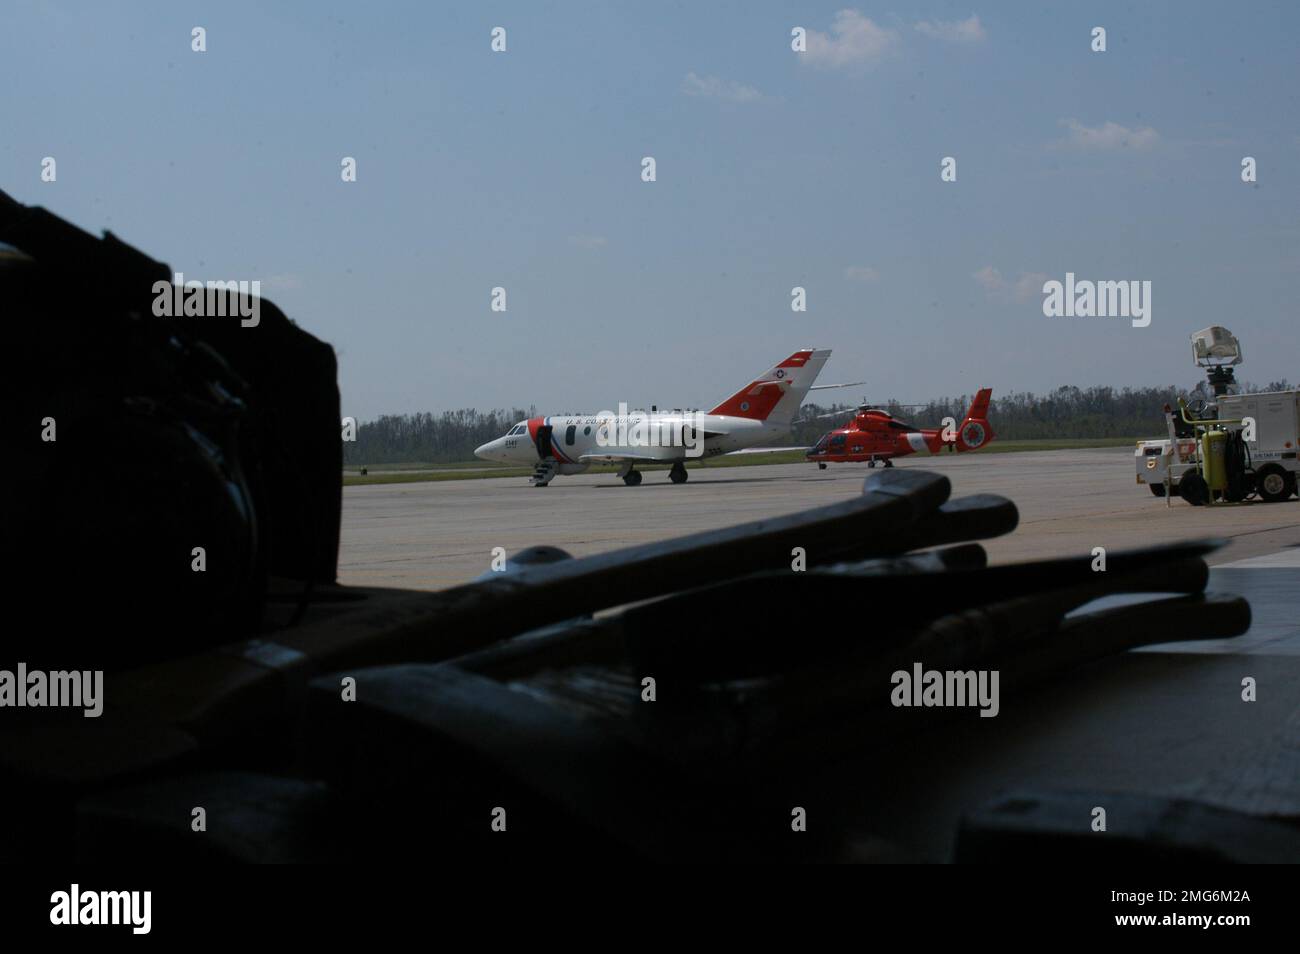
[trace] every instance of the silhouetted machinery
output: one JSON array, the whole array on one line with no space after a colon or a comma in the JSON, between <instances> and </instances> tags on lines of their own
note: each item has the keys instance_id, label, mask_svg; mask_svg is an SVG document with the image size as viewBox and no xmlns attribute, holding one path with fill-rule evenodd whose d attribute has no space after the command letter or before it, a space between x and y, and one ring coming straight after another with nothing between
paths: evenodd
<instances>
[{"instance_id":1,"label":"silhouetted machinery","mask_svg":"<svg viewBox=\"0 0 1300 954\"><path fill-rule=\"evenodd\" d=\"M263 301L260 327L152 316L148 292L169 270L108 236L100 241L47 214L0 197L0 237L16 248L0 264L9 338L4 378L16 452L6 458L3 512L13 571L4 578L7 608L30 610L23 625L6 627L2 670L39 663L73 670L106 667L102 716L38 707L0 710L0 857L159 860L356 861L529 859L928 859L1068 861L1073 857L1269 860L1296 855L1296 832L1254 814L1240 783L1211 809L1130 791L1105 838L1079 839L1099 795L1032 788L981 812L996 751L1071 718L1045 717L1065 686L1089 715L1108 689L1103 662L1136 664L1127 649L1175 634L1183 640L1236 636L1250 626L1246 600L1205 593L1212 540L1110 555L1103 574L1090 555L990 567L978 540L1010 532L1019 518L1012 502L989 494L951 500L947 477L915 470L874 472L857 496L824 507L578 559L550 546L520 554L512 571L435 593L333 587L342 465L333 353ZM998 718L982 718L963 704L899 708L893 682L922 663L933 672L1001 674ZM1184 717L1163 718L1142 698L1142 733L1163 751L1198 751L1205 739ZM917 782L944 797L893 802L900 785ZM1103 737L1130 751L1141 741L1106 724ZM937 803L959 804L971 798L961 825ZM904 833L899 818L916 808L929 811ZM193 547L206 547L207 571L193 571ZM792 838L792 811L814 819ZM1117 593L1131 597L1120 606L1089 605ZM193 828L195 805L205 808L206 829ZM1149 762L1140 758L1133 779L1149 780Z\"/></svg>"},{"instance_id":2,"label":"silhouetted machinery","mask_svg":"<svg viewBox=\"0 0 1300 954\"><path fill-rule=\"evenodd\" d=\"M114 667L177 655L259 631L268 594L304 593L335 578L341 492L340 417L334 351L291 323L270 301L259 300L256 326L240 323L252 304L237 288L219 290L221 315L159 317L154 310L159 288L173 289L171 270L108 234L98 240L39 207L26 207L0 192L0 269L7 334L0 385L11 424L0 496L6 544L15 558L3 585L9 596L42 607L41 639L27 641L28 662Z\"/></svg>"}]
</instances>

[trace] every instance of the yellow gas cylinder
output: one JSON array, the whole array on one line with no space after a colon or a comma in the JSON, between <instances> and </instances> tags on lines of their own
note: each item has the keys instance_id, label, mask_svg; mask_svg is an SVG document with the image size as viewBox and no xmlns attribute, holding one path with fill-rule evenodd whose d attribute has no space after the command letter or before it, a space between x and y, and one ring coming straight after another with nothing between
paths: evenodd
<instances>
[{"instance_id":1,"label":"yellow gas cylinder","mask_svg":"<svg viewBox=\"0 0 1300 954\"><path fill-rule=\"evenodd\" d=\"M1227 486L1227 472L1225 459L1228 437L1227 431L1219 429L1210 429L1202 436L1202 455L1204 476L1209 489L1213 491L1224 491Z\"/></svg>"}]
</instances>

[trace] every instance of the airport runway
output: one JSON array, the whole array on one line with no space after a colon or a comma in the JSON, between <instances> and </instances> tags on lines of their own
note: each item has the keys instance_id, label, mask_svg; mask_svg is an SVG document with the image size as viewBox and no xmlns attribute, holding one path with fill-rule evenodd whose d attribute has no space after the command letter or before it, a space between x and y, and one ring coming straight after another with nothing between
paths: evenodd
<instances>
[{"instance_id":1,"label":"airport runway","mask_svg":"<svg viewBox=\"0 0 1300 954\"><path fill-rule=\"evenodd\" d=\"M556 478L548 488L532 488L523 477L346 487L344 491L339 580L345 584L435 590L466 582L489 569L492 549L499 546L511 553L530 545L551 544L580 556L837 502L860 492L866 465L832 465L824 472L809 464L694 469L687 484L671 485L666 471L649 472L640 487L627 487L611 474ZM1011 535L984 543L994 562L1086 553L1096 546L1120 549L1195 537L1222 536L1232 541L1210 561L1222 563L1300 553L1300 501L1216 508L1192 508L1176 498L1170 507L1134 481L1132 450L1127 448L913 457L895 466L943 471L953 480L953 497L985 492L1002 494L1017 502L1021 525Z\"/></svg>"}]
</instances>

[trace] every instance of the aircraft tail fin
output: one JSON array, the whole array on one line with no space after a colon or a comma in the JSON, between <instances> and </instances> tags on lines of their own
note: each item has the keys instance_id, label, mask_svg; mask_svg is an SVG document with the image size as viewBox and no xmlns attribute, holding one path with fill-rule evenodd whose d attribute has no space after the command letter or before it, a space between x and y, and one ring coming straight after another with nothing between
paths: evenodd
<instances>
[{"instance_id":1,"label":"aircraft tail fin","mask_svg":"<svg viewBox=\"0 0 1300 954\"><path fill-rule=\"evenodd\" d=\"M992 441L996 436L987 418L992 393L992 389L986 388L978 391L959 429L956 442L958 451L974 450L983 446Z\"/></svg>"},{"instance_id":2,"label":"aircraft tail fin","mask_svg":"<svg viewBox=\"0 0 1300 954\"><path fill-rule=\"evenodd\" d=\"M776 424L790 424L808 392L831 353L830 349L822 350L804 349L796 352L709 411L710 414L749 418Z\"/></svg>"}]
</instances>

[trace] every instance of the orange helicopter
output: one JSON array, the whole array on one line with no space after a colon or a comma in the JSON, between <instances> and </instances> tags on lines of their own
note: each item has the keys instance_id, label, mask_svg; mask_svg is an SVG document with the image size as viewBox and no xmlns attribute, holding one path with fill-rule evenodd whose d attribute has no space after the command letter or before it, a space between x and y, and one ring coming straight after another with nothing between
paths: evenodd
<instances>
[{"instance_id":1,"label":"orange helicopter","mask_svg":"<svg viewBox=\"0 0 1300 954\"><path fill-rule=\"evenodd\" d=\"M980 448L991 442L996 436L987 418L992 389L986 388L979 391L959 427L951 418L945 420L946 427L925 429L915 427L897 419L883 409L867 404L859 405L850 424L825 434L808 452L807 459L816 462L822 470L831 462L865 462L873 468L878 460L886 467L892 466L892 459L920 452L938 453L945 449L964 452Z\"/></svg>"}]
</instances>

